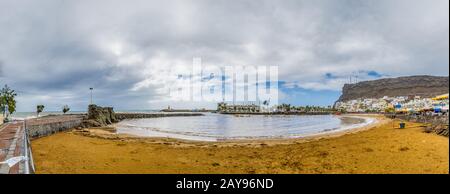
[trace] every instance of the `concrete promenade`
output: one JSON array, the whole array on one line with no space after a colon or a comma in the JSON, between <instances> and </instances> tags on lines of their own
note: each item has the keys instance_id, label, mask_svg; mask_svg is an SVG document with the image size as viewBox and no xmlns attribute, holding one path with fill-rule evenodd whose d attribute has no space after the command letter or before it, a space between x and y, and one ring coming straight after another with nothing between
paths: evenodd
<instances>
[{"instance_id":1,"label":"concrete promenade","mask_svg":"<svg viewBox=\"0 0 450 194\"><path fill-rule=\"evenodd\" d=\"M20 121L13 122L1 125L0 130L0 163L14 157L25 156L24 141L24 136L23 123L24 122ZM0 174L22 174L24 173L26 161L23 160L10 167L6 164L0 164Z\"/></svg>"}]
</instances>

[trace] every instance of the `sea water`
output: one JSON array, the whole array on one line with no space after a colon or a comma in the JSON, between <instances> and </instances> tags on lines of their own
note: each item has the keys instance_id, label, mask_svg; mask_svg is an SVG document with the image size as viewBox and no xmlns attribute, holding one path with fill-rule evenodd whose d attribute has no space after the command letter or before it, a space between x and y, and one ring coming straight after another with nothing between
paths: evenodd
<instances>
[{"instance_id":1,"label":"sea water","mask_svg":"<svg viewBox=\"0 0 450 194\"><path fill-rule=\"evenodd\" d=\"M16 112L9 116L13 120L19 120L36 118L37 117L37 113L35 112ZM128 113L151 113L160 112L157 110L116 110L116 112L121 113L121 112ZM39 114L39 118L40 117L51 115L63 115L64 113L61 111L44 111ZM87 113L87 111L70 111L65 114L88 114Z\"/></svg>"},{"instance_id":2,"label":"sea water","mask_svg":"<svg viewBox=\"0 0 450 194\"><path fill-rule=\"evenodd\" d=\"M246 139L290 138L304 137L324 133L346 130L363 126L373 122L375 119L358 117L347 117L331 115L231 115L207 113L203 116L175 117L168 117L141 119L124 120L116 125L118 133L122 133L148 137L166 137L190 140L207 141L235 140Z\"/></svg>"}]
</instances>

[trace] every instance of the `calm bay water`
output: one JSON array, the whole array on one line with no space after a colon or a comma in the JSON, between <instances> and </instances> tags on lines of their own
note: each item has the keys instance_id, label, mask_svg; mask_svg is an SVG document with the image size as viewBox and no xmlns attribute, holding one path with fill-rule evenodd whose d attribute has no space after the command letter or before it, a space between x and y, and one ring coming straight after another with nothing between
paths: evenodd
<instances>
[{"instance_id":1,"label":"calm bay water","mask_svg":"<svg viewBox=\"0 0 450 194\"><path fill-rule=\"evenodd\" d=\"M36 118L37 115L36 112L16 112L10 116L12 117L10 118L19 120L23 119L27 119ZM118 110L115 112L120 112L139 113L151 113L160 112L157 110ZM40 112L40 117L50 115L61 115L63 114L62 111L45 111L41 113ZM66 114L85 114L88 112L86 111L70 111Z\"/></svg>"},{"instance_id":2,"label":"calm bay water","mask_svg":"<svg viewBox=\"0 0 450 194\"><path fill-rule=\"evenodd\" d=\"M351 117L346 117L331 115L273 115L269 116L261 115L239 115L241 116L205 113L205 116L183 117L168 117L145 119L140 119L126 120L116 124L118 133L123 133L149 137L166 137L190 140L209 141L213 141L241 139L290 138L303 137L318 134L346 130L366 125L371 123L375 120L369 118ZM12 119L27 119L36 117L36 113L32 112L20 112L12 115ZM42 112L40 116L62 114L62 112ZM120 112L144 112L148 113L157 112L152 109L147 111L117 111ZM81 114L87 112L75 111L71 111L70 114Z\"/></svg>"},{"instance_id":3,"label":"calm bay water","mask_svg":"<svg viewBox=\"0 0 450 194\"><path fill-rule=\"evenodd\" d=\"M123 133L151 137L166 137L191 140L208 141L215 141L235 139L244 139L285 138L303 137L323 133L345 130L366 125L374 121L373 119L352 117L343 117L331 115L306 115L302 116L294 115L277 115L267 116L261 115L243 116L227 115L207 113L205 116L193 117L170 117L143 119L126 120L117 124L118 133Z\"/></svg>"}]
</instances>

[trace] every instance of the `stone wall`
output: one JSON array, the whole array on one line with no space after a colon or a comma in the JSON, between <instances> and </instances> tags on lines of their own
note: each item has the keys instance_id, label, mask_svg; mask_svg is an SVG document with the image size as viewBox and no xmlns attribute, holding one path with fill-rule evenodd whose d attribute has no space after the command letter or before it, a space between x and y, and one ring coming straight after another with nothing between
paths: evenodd
<instances>
[{"instance_id":1,"label":"stone wall","mask_svg":"<svg viewBox=\"0 0 450 194\"><path fill-rule=\"evenodd\" d=\"M53 134L57 132L65 131L71 129L79 127L82 123L84 116L82 115L72 115L68 116L62 115L58 115L60 116L49 116L40 118L32 119L26 121L27 129L29 130L29 134L31 138L36 138L46 136Z\"/></svg>"}]
</instances>

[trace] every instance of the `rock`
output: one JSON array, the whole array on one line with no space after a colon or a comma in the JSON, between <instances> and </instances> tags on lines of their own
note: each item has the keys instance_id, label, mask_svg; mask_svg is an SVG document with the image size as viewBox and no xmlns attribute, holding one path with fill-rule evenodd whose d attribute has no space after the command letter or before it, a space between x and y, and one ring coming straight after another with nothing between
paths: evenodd
<instances>
[{"instance_id":1,"label":"rock","mask_svg":"<svg viewBox=\"0 0 450 194\"><path fill-rule=\"evenodd\" d=\"M442 135L448 137L449 135L449 129L448 125L446 126L442 125L438 125L434 128L434 132L437 134Z\"/></svg>"},{"instance_id":2,"label":"rock","mask_svg":"<svg viewBox=\"0 0 450 194\"><path fill-rule=\"evenodd\" d=\"M432 126L428 126L424 128L424 132L427 133L432 133L434 131Z\"/></svg>"},{"instance_id":3,"label":"rock","mask_svg":"<svg viewBox=\"0 0 450 194\"><path fill-rule=\"evenodd\" d=\"M437 125L435 125L434 130L435 131L440 131L444 130L445 127L439 124Z\"/></svg>"},{"instance_id":4,"label":"rock","mask_svg":"<svg viewBox=\"0 0 450 194\"><path fill-rule=\"evenodd\" d=\"M94 126L97 127L106 126L111 124L114 123L118 122L118 119L117 119L112 107L102 107L95 105L89 105L88 112L88 120L92 120L100 124L99 126ZM92 122L91 122L90 124L97 124Z\"/></svg>"},{"instance_id":5,"label":"rock","mask_svg":"<svg viewBox=\"0 0 450 194\"><path fill-rule=\"evenodd\" d=\"M102 127L102 124L95 120L91 119L87 120L83 120L81 126L83 128L101 127Z\"/></svg>"},{"instance_id":6,"label":"rock","mask_svg":"<svg viewBox=\"0 0 450 194\"><path fill-rule=\"evenodd\" d=\"M424 130L424 132L429 133L436 133L436 134L444 136L449 137L449 129L448 125L442 124L434 124L430 126L427 126Z\"/></svg>"}]
</instances>

